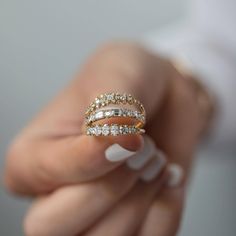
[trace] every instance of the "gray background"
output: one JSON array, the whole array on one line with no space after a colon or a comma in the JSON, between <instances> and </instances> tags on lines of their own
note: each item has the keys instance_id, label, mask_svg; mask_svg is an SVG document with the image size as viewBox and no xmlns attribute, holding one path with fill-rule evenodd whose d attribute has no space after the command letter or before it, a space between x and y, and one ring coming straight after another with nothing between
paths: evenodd
<instances>
[{"instance_id":1,"label":"gray background","mask_svg":"<svg viewBox=\"0 0 236 236\"><path fill-rule=\"evenodd\" d=\"M156 30L180 19L184 14L186 6L185 1L161 0L147 0L143 1L127 0L112 1L108 0L89 0L85 1L77 0L64 1L56 0L43 0L39 1L29 0L0 0L0 152L1 156L0 160L1 174L3 169L4 155L8 144L17 131L21 129L24 125L67 81L84 60L99 43L115 38L134 38L141 37L152 30ZM180 236L236 236L235 177L235 169L236 165L234 152L226 151L204 152L199 153L187 204L187 208ZM20 200L8 195L3 188L0 188L0 236L17 236L22 235L21 223L28 204L26 200Z\"/></svg>"}]
</instances>

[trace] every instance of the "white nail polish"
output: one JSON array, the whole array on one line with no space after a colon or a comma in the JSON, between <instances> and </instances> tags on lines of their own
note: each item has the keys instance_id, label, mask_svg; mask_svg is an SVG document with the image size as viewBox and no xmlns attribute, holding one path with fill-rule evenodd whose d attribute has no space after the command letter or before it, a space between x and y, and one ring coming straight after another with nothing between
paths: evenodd
<instances>
[{"instance_id":1,"label":"white nail polish","mask_svg":"<svg viewBox=\"0 0 236 236\"><path fill-rule=\"evenodd\" d=\"M167 184L168 187L176 187L180 185L183 179L184 174L183 169L180 165L176 164L169 164L168 169L169 174L169 178Z\"/></svg>"},{"instance_id":2,"label":"white nail polish","mask_svg":"<svg viewBox=\"0 0 236 236\"><path fill-rule=\"evenodd\" d=\"M166 158L164 154L161 151L157 150L155 158L152 160L150 164L146 167L142 173L140 178L144 181L148 182L153 180L158 176L165 165L166 163ZM161 156L160 154L161 152Z\"/></svg>"},{"instance_id":3,"label":"white nail polish","mask_svg":"<svg viewBox=\"0 0 236 236\"><path fill-rule=\"evenodd\" d=\"M130 151L124 148L118 144L113 144L106 149L105 154L106 159L112 162L117 162L125 160L134 155L137 152Z\"/></svg>"},{"instance_id":4,"label":"white nail polish","mask_svg":"<svg viewBox=\"0 0 236 236\"><path fill-rule=\"evenodd\" d=\"M134 155L127 160L127 164L130 169L137 170L141 169L149 160L154 157L156 149L155 146L154 142L151 139L151 138L146 135L144 135L143 138L144 143L143 144L143 148Z\"/></svg>"}]
</instances>

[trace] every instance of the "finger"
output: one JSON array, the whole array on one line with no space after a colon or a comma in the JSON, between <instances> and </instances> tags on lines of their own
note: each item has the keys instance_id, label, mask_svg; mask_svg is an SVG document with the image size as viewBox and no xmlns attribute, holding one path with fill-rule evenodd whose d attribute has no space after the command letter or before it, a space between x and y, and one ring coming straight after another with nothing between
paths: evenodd
<instances>
[{"instance_id":1,"label":"finger","mask_svg":"<svg viewBox=\"0 0 236 236\"><path fill-rule=\"evenodd\" d=\"M165 182L167 178L166 172L164 172L154 180L148 183L139 182L134 188L125 198L118 202L116 206L112 208L108 214L107 214L96 224L87 232L83 236L102 236L106 235L119 236L126 236L133 235L139 227L141 223L145 217L148 210L156 194L161 188Z\"/></svg>"},{"instance_id":2,"label":"finger","mask_svg":"<svg viewBox=\"0 0 236 236\"><path fill-rule=\"evenodd\" d=\"M110 144L116 142L131 151L137 150L140 142L138 137L134 140L124 137L111 141L106 141L102 142L103 139L88 138L81 135L81 129L84 118L84 112L90 102L98 95L104 92L111 91L124 92L129 93L141 101L146 109L148 120L152 115L153 111L157 108L163 96L167 83L166 79L160 80L156 80L156 76L165 77L166 67L159 59L137 46L131 44L119 43L112 46L108 46L97 52L86 64L79 75L67 88L62 91L46 109L28 126L16 140L15 144L11 147L8 156L6 171L6 185L14 192L30 194L40 193L49 191L62 184L79 182L91 179L102 175L117 166L117 163L111 165L104 157L104 151ZM144 86L143 77L148 79Z\"/></svg>"},{"instance_id":3,"label":"finger","mask_svg":"<svg viewBox=\"0 0 236 236\"><path fill-rule=\"evenodd\" d=\"M174 163L177 162L188 172L191 166L192 160L192 155L199 141L199 133L202 128L202 115L200 111L197 99L193 92L191 86L187 80L182 78L174 78L170 83L170 90L169 95L165 101L163 106L160 111L156 113L156 119L148 124L147 131L156 143L158 147L166 153L169 161ZM160 132L155 132L157 130Z\"/></svg>"},{"instance_id":4,"label":"finger","mask_svg":"<svg viewBox=\"0 0 236 236\"><path fill-rule=\"evenodd\" d=\"M23 156L23 159L16 160L9 160L8 165L10 176L8 176L8 185L13 185L13 189L19 193L28 194L34 194L48 192L62 185L78 183L90 180L104 175L118 166L130 157L138 153L143 148L143 139L140 135L136 135L111 137L95 137L83 135L76 137L71 137L55 140L38 140L21 150L24 154L17 153L17 159Z\"/></svg>"},{"instance_id":5,"label":"finger","mask_svg":"<svg viewBox=\"0 0 236 236\"><path fill-rule=\"evenodd\" d=\"M94 181L78 185L63 187L57 190L50 195L42 198L34 204L27 217L25 223L25 228L28 235L48 235L65 236L74 235L83 231L88 227L95 223L101 216L114 206L114 204L118 201L132 188L143 171L151 167L147 164L143 169L136 171L131 171L127 166L123 165L118 168L101 179Z\"/></svg>"},{"instance_id":6,"label":"finger","mask_svg":"<svg viewBox=\"0 0 236 236\"><path fill-rule=\"evenodd\" d=\"M199 138L199 120L201 122L197 107L196 99L192 95L187 83L182 80L180 80L171 85L175 87L174 91L165 102L165 107L163 107L158 118L155 123L153 123L150 130L150 134L154 139L159 147L166 153L169 164L168 170L170 175L169 177L168 184L155 199L139 232L138 236L157 236L173 236L177 234L182 216L186 190L186 186L190 171L192 162L192 157L194 150ZM153 130L159 130L159 132L153 132ZM195 110L191 108L195 106Z\"/></svg>"},{"instance_id":7,"label":"finger","mask_svg":"<svg viewBox=\"0 0 236 236\"><path fill-rule=\"evenodd\" d=\"M156 198L152 204L150 208L146 218L137 236L157 236L155 235L162 236L174 236L177 234L181 220L182 212L183 211L184 193L185 192L183 188L174 188L176 189L162 191Z\"/></svg>"}]
</instances>

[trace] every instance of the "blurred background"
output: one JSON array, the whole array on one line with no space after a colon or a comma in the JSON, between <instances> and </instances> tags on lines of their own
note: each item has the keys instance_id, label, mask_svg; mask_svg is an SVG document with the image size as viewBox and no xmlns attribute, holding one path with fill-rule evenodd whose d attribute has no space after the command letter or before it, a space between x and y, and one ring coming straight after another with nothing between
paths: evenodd
<instances>
[{"instance_id":1,"label":"blurred background","mask_svg":"<svg viewBox=\"0 0 236 236\"><path fill-rule=\"evenodd\" d=\"M147 0L143 1L127 0L112 1L108 0L89 0L85 1L77 0L64 1L58 0L43 0L39 1L27 0L0 0L0 156L0 174L2 175L4 163L4 155L10 141L14 136L35 114L43 106L62 88L79 68L85 59L99 44L114 38L130 38L138 39L178 21L182 19L188 6L187 0ZM236 171L235 152L230 149L220 151L216 150L209 151L203 150L199 152L187 202L187 206L181 230L179 236L236 236L236 206L235 202L236 196ZM19 199L9 195L1 184L0 189L0 236L18 236L23 235L22 228L22 220L29 203L27 200Z\"/></svg>"}]
</instances>

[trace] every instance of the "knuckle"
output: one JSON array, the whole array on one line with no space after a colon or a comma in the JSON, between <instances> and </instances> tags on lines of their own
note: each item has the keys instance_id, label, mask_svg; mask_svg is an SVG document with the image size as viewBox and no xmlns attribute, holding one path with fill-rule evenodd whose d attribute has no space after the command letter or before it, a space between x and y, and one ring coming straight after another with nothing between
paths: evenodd
<instances>
[{"instance_id":1,"label":"knuckle","mask_svg":"<svg viewBox=\"0 0 236 236\"><path fill-rule=\"evenodd\" d=\"M41 159L39 162L37 166L36 173L37 177L41 183L42 183L46 184L44 185L50 188L54 181L52 180L58 179L58 178L62 172L62 170L58 167L61 165L57 165L56 161L55 163L56 157L55 159L53 154L53 156L49 156L48 154L43 154L41 155Z\"/></svg>"}]
</instances>

